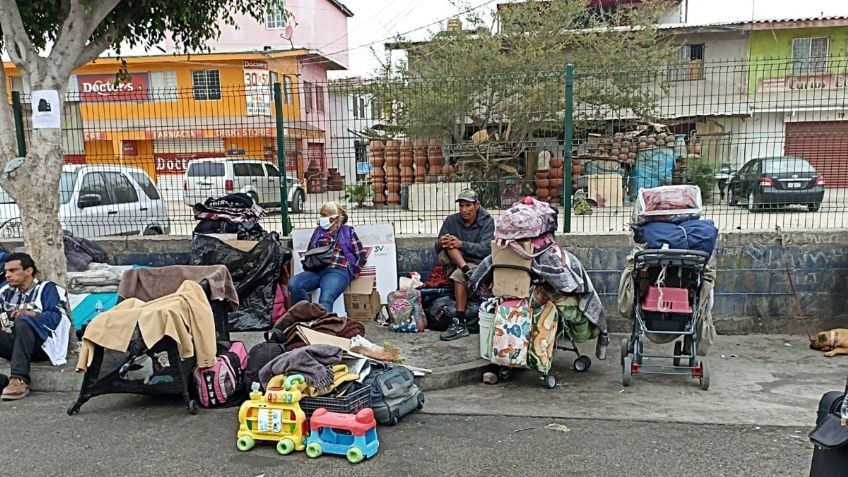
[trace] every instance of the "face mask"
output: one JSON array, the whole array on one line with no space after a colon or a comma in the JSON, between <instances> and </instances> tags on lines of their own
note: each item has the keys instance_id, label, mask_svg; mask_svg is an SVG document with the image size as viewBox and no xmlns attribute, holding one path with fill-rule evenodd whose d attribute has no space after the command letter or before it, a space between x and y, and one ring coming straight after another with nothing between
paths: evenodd
<instances>
[{"instance_id":1,"label":"face mask","mask_svg":"<svg viewBox=\"0 0 848 477\"><path fill-rule=\"evenodd\" d=\"M318 224L322 229L327 230L331 228L332 226L332 222L330 218L328 217L320 217L318 221Z\"/></svg>"}]
</instances>

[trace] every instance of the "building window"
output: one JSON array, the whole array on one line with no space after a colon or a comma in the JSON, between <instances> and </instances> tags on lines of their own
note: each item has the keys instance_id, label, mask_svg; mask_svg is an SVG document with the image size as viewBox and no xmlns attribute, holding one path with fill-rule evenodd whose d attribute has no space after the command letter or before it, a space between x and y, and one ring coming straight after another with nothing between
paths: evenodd
<instances>
[{"instance_id":1,"label":"building window","mask_svg":"<svg viewBox=\"0 0 848 477\"><path fill-rule=\"evenodd\" d=\"M218 70L192 70L194 100L221 100L220 78Z\"/></svg>"},{"instance_id":2,"label":"building window","mask_svg":"<svg viewBox=\"0 0 848 477\"><path fill-rule=\"evenodd\" d=\"M366 115L366 102L365 98L358 96L353 96L353 115L354 119L368 119Z\"/></svg>"},{"instance_id":3,"label":"building window","mask_svg":"<svg viewBox=\"0 0 848 477\"><path fill-rule=\"evenodd\" d=\"M704 44L687 44L681 46L677 51L674 61L674 65L669 69L669 80L673 81L694 80L701 80L704 76Z\"/></svg>"},{"instance_id":4,"label":"building window","mask_svg":"<svg viewBox=\"0 0 848 477\"><path fill-rule=\"evenodd\" d=\"M382 120L382 109L379 102L375 99L373 97L370 102L371 112L371 118L375 120Z\"/></svg>"},{"instance_id":5,"label":"building window","mask_svg":"<svg viewBox=\"0 0 848 477\"><path fill-rule=\"evenodd\" d=\"M176 71L171 70L165 71L149 72L150 86L150 98L154 101L175 101L177 98L177 78Z\"/></svg>"},{"instance_id":6,"label":"building window","mask_svg":"<svg viewBox=\"0 0 848 477\"><path fill-rule=\"evenodd\" d=\"M293 83L291 77L285 75L283 78L284 96L286 104L293 104Z\"/></svg>"},{"instance_id":7,"label":"building window","mask_svg":"<svg viewBox=\"0 0 848 477\"><path fill-rule=\"evenodd\" d=\"M307 111L315 110L314 94L314 90L313 85L311 82L304 81L303 85L305 106Z\"/></svg>"},{"instance_id":8,"label":"building window","mask_svg":"<svg viewBox=\"0 0 848 477\"><path fill-rule=\"evenodd\" d=\"M792 55L793 75L816 74L826 73L828 69L829 38L823 37L818 37L814 38L794 38L792 48Z\"/></svg>"},{"instance_id":9,"label":"building window","mask_svg":"<svg viewBox=\"0 0 848 477\"><path fill-rule=\"evenodd\" d=\"M266 20L266 25L267 29L284 29L288 22L284 4L277 4L279 5L272 6L267 13Z\"/></svg>"},{"instance_id":10,"label":"building window","mask_svg":"<svg viewBox=\"0 0 848 477\"><path fill-rule=\"evenodd\" d=\"M324 94L325 88L319 85L315 87L316 103L316 110L320 112L325 112Z\"/></svg>"}]
</instances>

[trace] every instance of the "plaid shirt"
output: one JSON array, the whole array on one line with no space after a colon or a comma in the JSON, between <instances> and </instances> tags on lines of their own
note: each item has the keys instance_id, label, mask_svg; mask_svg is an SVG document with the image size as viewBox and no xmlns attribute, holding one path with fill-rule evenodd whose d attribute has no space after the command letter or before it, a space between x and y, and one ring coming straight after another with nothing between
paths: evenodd
<instances>
[{"instance_id":1,"label":"plaid shirt","mask_svg":"<svg viewBox=\"0 0 848 477\"><path fill-rule=\"evenodd\" d=\"M355 258L356 262L352 267L349 267L348 261L343 252L339 243L337 242L334 247L334 255L333 262L327 267L345 270L350 270L353 276L357 276L366 262L367 258L367 254L361 243L361 242L355 231L351 230L351 240L353 247L352 251ZM328 235L318 240L316 246L327 246L330 242L332 238Z\"/></svg>"}]
</instances>

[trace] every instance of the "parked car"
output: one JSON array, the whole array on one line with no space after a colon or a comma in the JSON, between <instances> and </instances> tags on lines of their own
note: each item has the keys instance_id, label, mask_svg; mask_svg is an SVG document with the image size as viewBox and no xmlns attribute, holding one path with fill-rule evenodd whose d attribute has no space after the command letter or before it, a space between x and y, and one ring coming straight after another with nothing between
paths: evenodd
<instances>
[{"instance_id":1,"label":"parked car","mask_svg":"<svg viewBox=\"0 0 848 477\"><path fill-rule=\"evenodd\" d=\"M745 204L750 212L766 206L781 207L797 204L806 206L810 211L818 211L822 203L825 189L825 180L809 162L799 157L770 157L750 160L730 178L728 186L729 205Z\"/></svg>"},{"instance_id":2,"label":"parked car","mask_svg":"<svg viewBox=\"0 0 848 477\"><path fill-rule=\"evenodd\" d=\"M60 176L59 195L60 204L59 219L62 227L77 236L88 237L126 235L158 235L170 233L170 220L166 206L156 186L144 170L131 167L100 165L64 165ZM6 191L0 189L0 238L17 238L22 236L21 214L18 205Z\"/></svg>"},{"instance_id":3,"label":"parked car","mask_svg":"<svg viewBox=\"0 0 848 477\"><path fill-rule=\"evenodd\" d=\"M202 202L211 197L218 197L235 192L248 193L257 205L267 208L280 208L280 173L276 166L267 161L255 159L199 158L189 163L184 176L184 203L189 206ZM299 213L303 211L305 199L305 190L294 177L287 177L287 202L293 213Z\"/></svg>"}]
</instances>

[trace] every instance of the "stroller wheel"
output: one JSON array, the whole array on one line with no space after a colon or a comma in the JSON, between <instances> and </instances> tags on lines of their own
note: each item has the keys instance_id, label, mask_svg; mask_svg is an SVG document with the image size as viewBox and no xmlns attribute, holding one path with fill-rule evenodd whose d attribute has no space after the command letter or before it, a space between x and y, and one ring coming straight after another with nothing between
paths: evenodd
<instances>
[{"instance_id":1,"label":"stroller wheel","mask_svg":"<svg viewBox=\"0 0 848 477\"><path fill-rule=\"evenodd\" d=\"M198 414L199 410L199 404L197 400L191 399L193 400L190 400L187 407L190 414L194 415Z\"/></svg>"},{"instance_id":2,"label":"stroller wheel","mask_svg":"<svg viewBox=\"0 0 848 477\"><path fill-rule=\"evenodd\" d=\"M556 380L555 376L551 374L548 374L543 377L544 383L545 388L550 389L554 389L556 386Z\"/></svg>"},{"instance_id":3,"label":"stroller wheel","mask_svg":"<svg viewBox=\"0 0 848 477\"><path fill-rule=\"evenodd\" d=\"M673 360L673 365L676 367L680 366L680 357L678 357L682 355L682 346L681 342L677 341L676 341L674 345L674 355L676 356Z\"/></svg>"},{"instance_id":4,"label":"stroller wheel","mask_svg":"<svg viewBox=\"0 0 848 477\"><path fill-rule=\"evenodd\" d=\"M582 355L575 360L573 364L575 371L584 372L588 370L591 366L591 360L588 356Z\"/></svg>"},{"instance_id":5,"label":"stroller wheel","mask_svg":"<svg viewBox=\"0 0 848 477\"><path fill-rule=\"evenodd\" d=\"M79 402L75 401L70 404L67 410L67 414L70 416L74 415L79 413L80 407L80 406Z\"/></svg>"},{"instance_id":6,"label":"stroller wheel","mask_svg":"<svg viewBox=\"0 0 848 477\"><path fill-rule=\"evenodd\" d=\"M499 380L504 381L510 379L512 374L511 369L510 369L506 367L501 367L498 372L498 376Z\"/></svg>"},{"instance_id":7,"label":"stroller wheel","mask_svg":"<svg viewBox=\"0 0 848 477\"><path fill-rule=\"evenodd\" d=\"M627 338L622 338L621 343L621 357L620 355L621 360L621 364L623 365L625 359L629 353L629 339Z\"/></svg>"},{"instance_id":8,"label":"stroller wheel","mask_svg":"<svg viewBox=\"0 0 848 477\"><path fill-rule=\"evenodd\" d=\"M707 391L710 386L710 369L707 360L703 360L699 363L701 368L700 387L702 390Z\"/></svg>"},{"instance_id":9,"label":"stroller wheel","mask_svg":"<svg viewBox=\"0 0 848 477\"><path fill-rule=\"evenodd\" d=\"M631 374L632 358L628 356L624 358L623 364L622 375L622 384L626 387L630 385L631 381Z\"/></svg>"}]
</instances>

